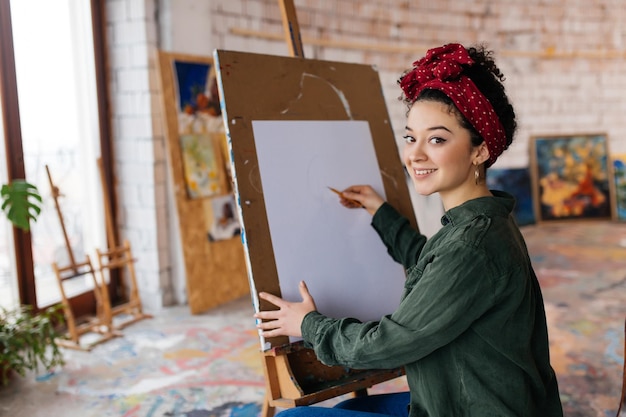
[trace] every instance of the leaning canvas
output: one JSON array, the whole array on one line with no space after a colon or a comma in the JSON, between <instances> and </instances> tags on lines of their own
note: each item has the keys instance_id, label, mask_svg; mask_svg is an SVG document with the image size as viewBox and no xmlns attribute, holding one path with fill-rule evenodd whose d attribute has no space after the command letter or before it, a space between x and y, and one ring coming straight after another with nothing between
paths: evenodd
<instances>
[{"instance_id":1,"label":"leaning canvas","mask_svg":"<svg viewBox=\"0 0 626 417\"><path fill-rule=\"evenodd\" d=\"M616 154L612 156L614 176L615 196L615 216L617 220L626 220L626 154Z\"/></svg>"},{"instance_id":2,"label":"leaning canvas","mask_svg":"<svg viewBox=\"0 0 626 417\"><path fill-rule=\"evenodd\" d=\"M516 203L513 214L519 226L527 225L535 223L530 173L528 167L522 168L490 168L487 173L487 186L491 189L499 190L507 192L515 197Z\"/></svg>"},{"instance_id":3,"label":"leaning canvas","mask_svg":"<svg viewBox=\"0 0 626 417\"><path fill-rule=\"evenodd\" d=\"M537 221L584 219L611 219L612 215L611 176L612 168L609 163L608 141L606 134L581 134L579 135L544 136L533 137L531 141L531 153L530 157L532 169L533 191Z\"/></svg>"}]
</instances>

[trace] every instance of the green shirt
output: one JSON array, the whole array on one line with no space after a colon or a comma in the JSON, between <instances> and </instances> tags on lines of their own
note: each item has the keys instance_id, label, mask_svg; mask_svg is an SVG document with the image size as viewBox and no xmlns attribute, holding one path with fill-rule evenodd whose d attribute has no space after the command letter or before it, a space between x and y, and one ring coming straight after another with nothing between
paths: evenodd
<instances>
[{"instance_id":1,"label":"green shirt","mask_svg":"<svg viewBox=\"0 0 626 417\"><path fill-rule=\"evenodd\" d=\"M373 216L372 223L394 259L406 268L407 278L401 302L396 311L378 321L363 323L353 318L333 319L316 312L308 313L302 324L303 339L313 347L319 359L327 365L341 365L357 369L385 369L404 366L411 394L410 416L414 417L563 416L557 381L549 360L548 336L542 294L522 236L511 214L515 202L511 195L493 190L494 196L474 199L446 212L442 219L443 228L428 240L411 227L407 219L386 203Z\"/></svg>"}]
</instances>

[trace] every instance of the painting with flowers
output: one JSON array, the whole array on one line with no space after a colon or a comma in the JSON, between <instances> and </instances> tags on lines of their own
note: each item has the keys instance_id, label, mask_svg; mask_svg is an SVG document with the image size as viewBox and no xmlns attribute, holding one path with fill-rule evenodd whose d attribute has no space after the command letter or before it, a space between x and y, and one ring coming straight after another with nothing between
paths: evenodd
<instances>
[{"instance_id":1,"label":"painting with flowers","mask_svg":"<svg viewBox=\"0 0 626 417\"><path fill-rule=\"evenodd\" d=\"M225 139L216 79L212 64L181 61L174 61L174 69L176 85L178 116L178 127L185 182L188 196L192 199L222 195L227 191L226 165L223 159L223 149Z\"/></svg>"},{"instance_id":2,"label":"painting with flowers","mask_svg":"<svg viewBox=\"0 0 626 417\"><path fill-rule=\"evenodd\" d=\"M610 219L612 215L611 188L611 169L609 165L607 136L603 134L590 134L584 135L533 137L531 141L531 158L536 216L538 221L581 219Z\"/></svg>"}]
</instances>

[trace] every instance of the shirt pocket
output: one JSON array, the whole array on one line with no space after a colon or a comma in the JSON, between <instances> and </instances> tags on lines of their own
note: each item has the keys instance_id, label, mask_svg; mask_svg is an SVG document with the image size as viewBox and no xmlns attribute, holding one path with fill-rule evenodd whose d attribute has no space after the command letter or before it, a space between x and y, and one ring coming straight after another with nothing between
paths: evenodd
<instances>
[{"instance_id":1,"label":"shirt pocket","mask_svg":"<svg viewBox=\"0 0 626 417\"><path fill-rule=\"evenodd\" d=\"M421 279L426 268L435 259L435 255L430 255L419 260L417 264L411 267L406 270L407 276L404 286L404 290L402 298L403 299L409 294L420 279Z\"/></svg>"}]
</instances>

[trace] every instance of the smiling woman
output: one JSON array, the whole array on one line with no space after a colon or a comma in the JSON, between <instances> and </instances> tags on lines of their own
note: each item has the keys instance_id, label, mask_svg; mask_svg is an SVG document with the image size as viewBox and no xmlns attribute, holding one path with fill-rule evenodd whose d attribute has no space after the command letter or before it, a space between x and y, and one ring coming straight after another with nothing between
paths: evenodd
<instances>
[{"instance_id":1,"label":"smiling woman","mask_svg":"<svg viewBox=\"0 0 626 417\"><path fill-rule=\"evenodd\" d=\"M410 392L350 399L330 409L312 406L291 408L281 412L280 417L369 417L374 413L397 417L465 415L535 415L559 417L563 415L555 372L551 365L545 312L540 286L520 231L511 214L515 203L513 196L503 191L488 190L485 179L486 170L512 142L516 126L516 117L502 84L503 77L488 51L482 46L466 48L458 43L432 49L399 79L404 99L409 108L402 159L419 195L440 194L446 211L441 220L443 227L429 240L369 185L352 185L342 190L342 204L347 207L346 199L357 200L372 216L370 222L393 259L405 268L406 278L400 303L393 313L371 321L360 321L352 316L337 318L316 302L304 281L299 282L300 302L265 292L259 292L259 298L278 308L256 312L257 326L263 337L300 336L323 364L358 369L391 369L404 366ZM371 257L362 257L362 264L372 265ZM381 274L378 279L387 283L389 275Z\"/></svg>"},{"instance_id":2,"label":"smiling woman","mask_svg":"<svg viewBox=\"0 0 626 417\"><path fill-rule=\"evenodd\" d=\"M37 222L31 224L31 234L36 300L24 300L24 283L16 285L18 275L13 257L11 229L3 223L0 238L0 305L8 306L20 303L32 303L41 308L59 301L60 294L52 266L53 261L65 266L70 259L52 198L51 185L45 169L47 165L61 193L60 205L74 257L81 262L86 252L105 244L102 216L101 189L95 162L100 152L100 138L98 134L98 110L95 78L94 57L90 2L77 2L65 0L36 0L28 1L2 0L3 12L10 11L14 57L19 120L5 115L4 121L12 124L12 129L2 129L15 137L2 137L2 141L15 140L20 136L23 153L24 177L38 188L44 199L41 215ZM16 155L2 155L2 163ZM7 65L3 71L12 71ZM18 297L18 288L23 290ZM76 292L85 290L77 287Z\"/></svg>"}]
</instances>

